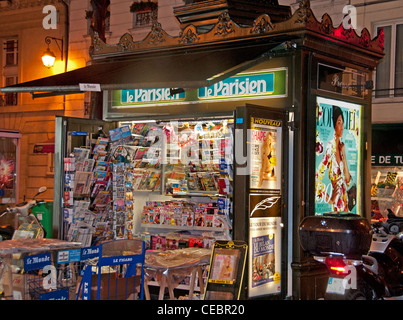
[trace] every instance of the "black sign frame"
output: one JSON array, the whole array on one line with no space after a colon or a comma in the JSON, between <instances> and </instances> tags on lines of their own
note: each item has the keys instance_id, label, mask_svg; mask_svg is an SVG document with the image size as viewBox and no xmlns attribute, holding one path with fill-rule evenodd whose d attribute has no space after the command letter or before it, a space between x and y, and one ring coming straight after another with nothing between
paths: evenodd
<instances>
[{"instance_id":1,"label":"black sign frame","mask_svg":"<svg viewBox=\"0 0 403 320\"><path fill-rule=\"evenodd\" d=\"M241 292L245 269L248 246L245 241L215 241L210 261L209 272L204 295L204 300L239 300Z\"/></svg>"}]
</instances>

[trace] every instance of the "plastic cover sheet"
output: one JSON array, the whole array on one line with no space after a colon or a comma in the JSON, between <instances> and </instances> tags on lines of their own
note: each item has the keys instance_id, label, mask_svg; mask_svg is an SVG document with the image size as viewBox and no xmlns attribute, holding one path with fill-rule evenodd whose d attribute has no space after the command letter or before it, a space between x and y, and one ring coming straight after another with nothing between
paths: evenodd
<instances>
[{"instance_id":1,"label":"plastic cover sheet","mask_svg":"<svg viewBox=\"0 0 403 320\"><path fill-rule=\"evenodd\" d=\"M45 252L53 250L59 250L79 248L82 246L81 243L64 241L65 240L51 239L44 238L42 239L28 239L14 240L0 241L0 257L12 254L19 253L36 253Z\"/></svg>"},{"instance_id":2,"label":"plastic cover sheet","mask_svg":"<svg viewBox=\"0 0 403 320\"><path fill-rule=\"evenodd\" d=\"M155 279L160 285L162 280L162 274L168 277L169 281L173 282L175 288L186 277L190 275L194 269L199 265L204 265L209 264L212 249L200 248L183 248L185 249L180 249L160 251L147 251L145 261L145 275L148 280Z\"/></svg>"},{"instance_id":3,"label":"plastic cover sheet","mask_svg":"<svg viewBox=\"0 0 403 320\"><path fill-rule=\"evenodd\" d=\"M139 239L124 239L122 240L118 240L107 242L102 244L102 256L105 257L117 256L128 255L135 255L142 254L142 249L143 241Z\"/></svg>"}]
</instances>

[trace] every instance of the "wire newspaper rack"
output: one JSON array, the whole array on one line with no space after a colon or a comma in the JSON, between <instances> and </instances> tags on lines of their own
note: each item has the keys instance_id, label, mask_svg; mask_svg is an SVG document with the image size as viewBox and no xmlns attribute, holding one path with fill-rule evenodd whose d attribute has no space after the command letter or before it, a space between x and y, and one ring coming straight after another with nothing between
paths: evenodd
<instances>
[{"instance_id":1,"label":"wire newspaper rack","mask_svg":"<svg viewBox=\"0 0 403 320\"><path fill-rule=\"evenodd\" d=\"M109 242L99 245L99 257L96 264L88 264L84 267L82 277L77 292L76 299L89 300L131 300L144 299L144 273L145 251L145 243L141 240L134 239L130 240L119 240Z\"/></svg>"},{"instance_id":2,"label":"wire newspaper rack","mask_svg":"<svg viewBox=\"0 0 403 320\"><path fill-rule=\"evenodd\" d=\"M144 293L144 272L143 268L145 255L144 241L137 239L117 240L102 244L98 246L60 250L51 250L37 254L32 252L21 255L13 255L6 264L4 261L0 267L0 292L4 291L2 299L11 300L70 300L81 299L86 300L95 299L110 300L143 299Z\"/></svg>"},{"instance_id":3,"label":"wire newspaper rack","mask_svg":"<svg viewBox=\"0 0 403 320\"><path fill-rule=\"evenodd\" d=\"M24 300L74 300L78 275L81 267L81 249L72 249L70 250L64 250L56 252L51 252L35 255L31 255L24 257L24 273L20 276L23 276L21 287Z\"/></svg>"}]
</instances>

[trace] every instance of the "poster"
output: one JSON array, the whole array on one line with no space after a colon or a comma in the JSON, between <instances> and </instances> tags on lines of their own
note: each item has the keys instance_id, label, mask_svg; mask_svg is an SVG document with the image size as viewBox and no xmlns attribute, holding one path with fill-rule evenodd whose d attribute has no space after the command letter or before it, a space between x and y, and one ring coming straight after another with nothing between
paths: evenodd
<instances>
[{"instance_id":1,"label":"poster","mask_svg":"<svg viewBox=\"0 0 403 320\"><path fill-rule=\"evenodd\" d=\"M259 218L251 218L249 229L250 233L249 266L249 297L253 297L270 294L277 294L281 292L281 217L261 217Z\"/></svg>"},{"instance_id":2,"label":"poster","mask_svg":"<svg viewBox=\"0 0 403 320\"><path fill-rule=\"evenodd\" d=\"M360 105L334 100L317 97L316 104L316 130L315 161L315 214L320 215L327 212L348 212L360 214L361 171L361 145L362 127L361 123L362 113Z\"/></svg>"},{"instance_id":3,"label":"poster","mask_svg":"<svg viewBox=\"0 0 403 320\"><path fill-rule=\"evenodd\" d=\"M282 122L278 120L273 120L251 117L251 150L250 154L251 160L250 189L280 190L281 188L281 135Z\"/></svg>"},{"instance_id":4,"label":"poster","mask_svg":"<svg viewBox=\"0 0 403 320\"><path fill-rule=\"evenodd\" d=\"M216 240L213 247L212 258L210 261L209 273L206 285L204 300L238 300L243 289L242 281L243 281L248 246L245 241L230 241Z\"/></svg>"},{"instance_id":5,"label":"poster","mask_svg":"<svg viewBox=\"0 0 403 320\"><path fill-rule=\"evenodd\" d=\"M224 249L220 248L215 250L213 259L213 265L214 267L210 275L210 279L215 282L233 284L236 280L237 275L240 256L241 252L235 249Z\"/></svg>"}]
</instances>

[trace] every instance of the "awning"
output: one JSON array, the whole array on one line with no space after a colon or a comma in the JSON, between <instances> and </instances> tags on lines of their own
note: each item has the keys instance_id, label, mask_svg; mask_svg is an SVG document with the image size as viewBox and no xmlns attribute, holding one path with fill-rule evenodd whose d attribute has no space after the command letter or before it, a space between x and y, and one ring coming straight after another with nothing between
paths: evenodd
<instances>
[{"instance_id":1,"label":"awning","mask_svg":"<svg viewBox=\"0 0 403 320\"><path fill-rule=\"evenodd\" d=\"M287 50L291 44L287 42L281 43L277 42L226 49L218 49L193 53L173 53L169 55L148 57L144 56L140 59L99 63L56 75L5 87L1 88L2 93L23 92L31 93L33 98L39 97L80 93L85 91L114 90L148 88L170 88L191 89L209 86L226 78L232 76Z\"/></svg>"}]
</instances>

